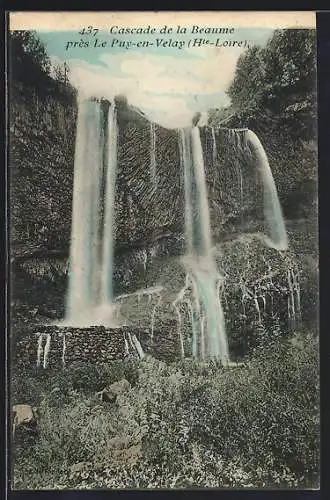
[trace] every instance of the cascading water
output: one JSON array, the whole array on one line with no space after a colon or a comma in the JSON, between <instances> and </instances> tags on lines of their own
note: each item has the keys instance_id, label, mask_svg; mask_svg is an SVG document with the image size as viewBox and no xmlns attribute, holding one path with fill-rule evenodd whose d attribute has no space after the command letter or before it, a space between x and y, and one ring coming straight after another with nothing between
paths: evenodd
<instances>
[{"instance_id":1,"label":"cascading water","mask_svg":"<svg viewBox=\"0 0 330 500\"><path fill-rule=\"evenodd\" d=\"M66 318L74 321L81 312L90 307L94 295L93 290L95 282L92 267L95 262L91 258L96 246L94 234L95 228L95 204L99 201L95 196L95 187L99 178L100 160L100 105L94 101L83 101L78 103L78 110L75 155L75 163L73 197L69 277L69 285Z\"/></svg>"},{"instance_id":2,"label":"cascading water","mask_svg":"<svg viewBox=\"0 0 330 500\"><path fill-rule=\"evenodd\" d=\"M72 220L69 283L65 324L77 327L82 327L100 325L110 327L120 326L119 320L113 296L114 226L115 216L115 196L117 165L117 150L118 130L115 104L106 100L87 99L79 101L76 140ZM141 358L144 354L138 339L134 336L134 347Z\"/></svg>"},{"instance_id":3,"label":"cascading water","mask_svg":"<svg viewBox=\"0 0 330 500\"><path fill-rule=\"evenodd\" d=\"M112 302L113 298L112 285L114 240L113 236L114 208L117 156L117 128L116 111L113 103L90 99L80 101L78 107L75 159L72 224L71 238L69 284L66 315L66 322L75 326L102 325L113 326Z\"/></svg>"},{"instance_id":4,"label":"cascading water","mask_svg":"<svg viewBox=\"0 0 330 500\"><path fill-rule=\"evenodd\" d=\"M249 129L222 129L229 147L235 149L242 159L235 166L239 180L239 189L241 197L241 208L243 212L243 171L245 175L244 180L251 196L259 194L259 187L261 188L262 198L254 201L256 206L260 206L260 201L262 201L263 210L264 228L261 232L251 234L252 237L256 237L269 247L277 250L287 264L288 284L289 291L288 300L288 316L291 323L297 323L298 313L296 315L297 305L300 301L298 277L296 272L295 278L291 280L291 259L285 256L288 249L288 239L281 207L275 183L266 153L257 135ZM245 300L253 300L259 323L262 322L262 316L266 308L266 298L262 290L248 290L242 282L242 294L243 312L245 316ZM269 276L271 276L271 267L269 267ZM242 163L246 169L242 171ZM241 163L246 158L247 162ZM274 297L271 296L271 304ZM248 172L248 168L253 169Z\"/></svg>"},{"instance_id":5,"label":"cascading water","mask_svg":"<svg viewBox=\"0 0 330 500\"><path fill-rule=\"evenodd\" d=\"M288 240L284 221L281 207L272 173L265 150L256 134L250 130L246 130L245 137L248 146L252 151L256 164L257 170L260 176L263 185L264 207L264 212L265 220L268 226L269 232L269 236L265 236L264 241L267 245L278 250L288 250Z\"/></svg>"},{"instance_id":6,"label":"cascading water","mask_svg":"<svg viewBox=\"0 0 330 500\"><path fill-rule=\"evenodd\" d=\"M113 269L114 247L114 234L113 236L115 190L117 166L117 137L118 133L116 112L114 106L109 106L108 121L105 128L105 149L104 147L105 157L106 176L105 187L104 226L102 256L102 267L101 278L102 282L101 295L101 302L106 304L113 302Z\"/></svg>"},{"instance_id":7,"label":"cascading water","mask_svg":"<svg viewBox=\"0 0 330 500\"><path fill-rule=\"evenodd\" d=\"M87 326L92 325L119 326L113 298L114 211L117 159L117 145L118 133L115 103L103 100L88 99L79 102L76 143L69 283L65 323L75 326ZM173 304L181 326L181 306L187 307L192 333L191 354L196 357L216 358L225 363L229 362L228 346L223 312L220 296L220 287L224 280L217 268L212 246L210 217L204 167L204 160L199 127L195 126L180 130L180 151L181 163L184 173L185 205L185 234L186 250L182 261L187 273L186 285L179 293ZM277 192L266 154L257 136L246 128L243 135L244 145L252 152L264 189L264 214L270 230L270 237L264 235L265 243L281 251L286 250L288 245L286 232ZM150 175L153 188L156 184L156 143L155 124L150 124ZM213 163L217 160L216 132L212 129L213 147L212 151ZM242 147L242 138L236 143L236 132L231 130L231 136L237 147ZM181 353L185 356L185 347L183 337L180 330ZM242 195L242 170L240 170L240 190Z\"/></svg>"},{"instance_id":8,"label":"cascading water","mask_svg":"<svg viewBox=\"0 0 330 500\"><path fill-rule=\"evenodd\" d=\"M198 357L211 357L220 359L224 364L229 358L223 311L219 293L223 278L218 272L212 250L212 244L210 220L204 170L203 152L199 132L199 128L196 126L191 129L180 130L180 141L181 161L184 171L185 201L185 230L186 250L183 262L187 271L187 278L185 286L179 293L173 304L180 325L182 324L181 309L185 303L187 307L191 325L192 339L192 355ZM288 250L288 240L281 208L275 184L266 153L257 135L248 129L232 130L228 129L227 135L234 148L238 149L242 152L247 148L252 156L256 175L260 179L263 191L263 197L264 217L267 228L262 235L262 239L265 244L280 251ZM243 205L243 172L240 164L237 171L241 205ZM212 127L212 151L213 167L217 159L216 134ZM265 309L265 297L251 295L261 321L261 310L259 304L259 297ZM185 356L181 329L180 336L181 352Z\"/></svg>"},{"instance_id":9,"label":"cascading water","mask_svg":"<svg viewBox=\"0 0 330 500\"><path fill-rule=\"evenodd\" d=\"M181 324L180 316L179 303L187 302L190 313L192 332L192 356L220 359L224 364L229 360L227 339L226 335L223 312L219 294L219 287L223 278L217 270L212 250L212 244L210 220L208 201L205 178L203 152L200 137L199 128L196 126L190 129L184 129L180 131L181 161L184 171L185 199L185 232L186 250L183 262L187 272L186 284L173 303ZM180 333L181 346L184 354L182 339ZM185 296L189 292L191 298Z\"/></svg>"}]
</instances>

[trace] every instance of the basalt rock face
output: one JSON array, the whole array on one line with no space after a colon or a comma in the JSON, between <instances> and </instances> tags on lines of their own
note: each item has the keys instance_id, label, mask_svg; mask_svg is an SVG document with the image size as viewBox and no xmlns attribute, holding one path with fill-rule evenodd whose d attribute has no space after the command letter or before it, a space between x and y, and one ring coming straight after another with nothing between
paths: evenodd
<instances>
[{"instance_id":1,"label":"basalt rock face","mask_svg":"<svg viewBox=\"0 0 330 500\"><path fill-rule=\"evenodd\" d=\"M46 248L60 248L67 247L70 236L70 221L73 178L76 113L75 95L72 89L60 85L48 77L48 87L42 89L23 85L19 82L12 82L10 96L10 145L9 166L11 209L11 236L14 252L17 245L20 251L42 246Z\"/></svg>"},{"instance_id":2,"label":"basalt rock face","mask_svg":"<svg viewBox=\"0 0 330 500\"><path fill-rule=\"evenodd\" d=\"M72 91L49 80L47 88L22 87L18 82L11 87L10 151L12 252L13 264L12 297L22 303L29 302L29 316L22 312L32 323L63 318L67 286L68 258L71 228L74 158L77 110L76 94ZM180 135L178 130L165 128L151 123L141 112L122 99L116 99L118 127L118 167L116 188L114 289L116 295L129 292L159 283L161 273L168 275L167 259L184 254L184 181L180 155ZM245 130L234 132L228 129L215 130L208 126L200 128L211 222L214 243L228 241L246 230L244 226L263 218L263 198L253 156L245 140ZM228 331L240 331L245 328L240 274L229 277L227 300L229 307L226 318L237 318L234 309L239 310L240 324L228 319ZM258 307L263 308L263 296L254 298L254 287L247 303L256 322L260 321ZM250 245L240 245L239 250L242 274L246 266L256 256L250 255ZM227 244L225 274L235 263L235 243ZM266 273L267 269L258 268L252 276L257 280ZM172 329L165 325L161 330L168 346L170 342L166 333ZM287 267L281 266L280 281L286 280ZM177 269L172 281L181 279ZM266 297L266 305L270 308L270 298ZM148 312L148 326L152 312L151 308ZM311 295L311 308L315 296ZM177 290L184 285L179 282Z\"/></svg>"},{"instance_id":3,"label":"basalt rock face","mask_svg":"<svg viewBox=\"0 0 330 500\"><path fill-rule=\"evenodd\" d=\"M13 83L10 99L10 162L11 230L13 273L12 289L14 296L22 296L24 289L31 289L31 283L40 284L55 283L64 298L66 288L71 227L75 140L77 117L77 105L75 93L48 78L48 88L25 87L19 82ZM115 237L116 241L115 253L116 265L115 287L127 283L143 265L146 252L149 257L163 251L167 253L171 247L176 252L175 235L182 236L184 215L184 203L177 131L170 131L154 124L156 174L154 180L151 176L151 123L138 111L119 100L116 104L119 131L118 152L118 171L116 189ZM16 284L16 275L20 285Z\"/></svg>"},{"instance_id":4,"label":"basalt rock face","mask_svg":"<svg viewBox=\"0 0 330 500\"><path fill-rule=\"evenodd\" d=\"M11 231L14 255L33 254L42 248L68 255L71 226L74 158L77 111L76 95L64 86L60 86L49 78L49 92L13 83L10 99L10 174L12 215L11 220ZM154 184L150 176L151 150L151 124L144 116L124 102L117 101L117 113L119 132L118 157L118 170L116 190L116 240L118 247L127 245L134 246L135 240L152 242L156 237L169 230L182 231L183 217L182 179L179 156L178 133L155 125L156 149L156 178Z\"/></svg>"},{"instance_id":5,"label":"basalt rock face","mask_svg":"<svg viewBox=\"0 0 330 500\"><path fill-rule=\"evenodd\" d=\"M262 345L271 345L283 336L290 336L292 332L308 327L312 333L317 325L317 261L310 252L305 257L294 252L299 249L294 239L300 233L290 230L289 235L292 246L290 252L280 252L267 246L254 235L240 235L223 243L214 249L217 265L223 277L219 290L219 294L224 312L226 329L228 337L230 354L233 359L243 356ZM153 325L154 330L174 332L177 346L183 340L185 356L191 355L192 328L191 323L191 308L195 299L193 288L187 284L185 270L178 259L169 258L158 262L156 266L147 266L145 278L145 289L118 300L121 306L121 313L129 325ZM156 282L160 291L150 296L146 293ZM312 252L313 240L310 236L309 247ZM200 322L201 316L195 313L195 320ZM177 298L177 309L172 306ZM168 329L170 320L174 325Z\"/></svg>"},{"instance_id":6,"label":"basalt rock face","mask_svg":"<svg viewBox=\"0 0 330 500\"><path fill-rule=\"evenodd\" d=\"M11 232L14 256L33 255L41 249L59 252L64 258L68 255L71 227L74 157L77 111L76 95L73 90L57 83L49 77L48 90L23 86L18 82L13 84L10 99L10 174L12 214L11 219ZM127 249L150 245L168 233L182 234L184 230L184 189L183 168L180 161L179 130L166 129L156 124L151 124L144 115L121 99L116 99L119 134L118 147L118 168L116 190L116 240L117 254L123 247ZM252 211L255 199L249 195L248 185L256 181L245 152L228 133L219 131L214 134L210 127L203 127L201 132L212 225L216 233L225 221L239 216L240 211ZM151 174L154 154L155 174Z\"/></svg>"},{"instance_id":7,"label":"basalt rock face","mask_svg":"<svg viewBox=\"0 0 330 500\"><path fill-rule=\"evenodd\" d=\"M124 102L116 101L119 138L118 147L118 167L116 191L116 241L117 245L135 246L135 242L144 241L146 246L157 238L157 234L161 236L169 230L179 232L183 231L183 219L184 207L182 174L180 164L178 133L174 130L169 130L151 123L137 110L129 106ZM155 177L152 176L152 158L155 154ZM152 143L152 133L155 137L154 147Z\"/></svg>"},{"instance_id":8,"label":"basalt rock face","mask_svg":"<svg viewBox=\"0 0 330 500\"><path fill-rule=\"evenodd\" d=\"M221 240L220 235L228 231L228 226L234 227L236 231L251 220L263 220L263 190L260 175L256 168L256 162L251 150L245 138L246 129L234 130L223 128L213 128L207 126L199 128L204 155L204 164L212 231L215 240Z\"/></svg>"}]
</instances>

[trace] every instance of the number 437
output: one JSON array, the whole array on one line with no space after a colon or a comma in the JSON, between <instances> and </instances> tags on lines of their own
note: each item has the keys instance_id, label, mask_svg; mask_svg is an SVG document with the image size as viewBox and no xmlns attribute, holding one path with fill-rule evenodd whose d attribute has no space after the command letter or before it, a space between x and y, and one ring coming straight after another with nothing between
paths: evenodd
<instances>
[{"instance_id":1,"label":"number 437","mask_svg":"<svg viewBox=\"0 0 330 500\"><path fill-rule=\"evenodd\" d=\"M96 28L91 27L93 26L90 26L82 28L82 30L78 32L81 35L91 35L96 36L99 30Z\"/></svg>"}]
</instances>

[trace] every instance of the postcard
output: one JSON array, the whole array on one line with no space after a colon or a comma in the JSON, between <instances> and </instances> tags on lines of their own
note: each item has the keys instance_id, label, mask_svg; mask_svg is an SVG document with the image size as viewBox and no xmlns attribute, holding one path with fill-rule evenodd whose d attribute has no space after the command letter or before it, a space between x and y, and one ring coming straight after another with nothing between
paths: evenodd
<instances>
[{"instance_id":1,"label":"postcard","mask_svg":"<svg viewBox=\"0 0 330 500\"><path fill-rule=\"evenodd\" d=\"M11 486L13 490L212 489L319 489L320 475L319 340L318 315L318 177L315 12L110 12L10 12L8 31L8 156L10 259L10 323L7 334L10 353L10 428Z\"/></svg>"}]
</instances>

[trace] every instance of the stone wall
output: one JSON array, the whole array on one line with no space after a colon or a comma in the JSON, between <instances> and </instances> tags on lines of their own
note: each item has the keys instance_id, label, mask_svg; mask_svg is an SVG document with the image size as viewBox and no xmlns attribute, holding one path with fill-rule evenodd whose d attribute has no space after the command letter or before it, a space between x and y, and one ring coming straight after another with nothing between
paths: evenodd
<instances>
[{"instance_id":1,"label":"stone wall","mask_svg":"<svg viewBox=\"0 0 330 500\"><path fill-rule=\"evenodd\" d=\"M134 344L134 335L139 341L145 354L151 354L160 359L169 360L179 357L179 342L175 335L170 333L176 331L173 325L169 324L164 326L164 331L156 330L152 341L150 328L123 327L112 329L98 326L81 329L47 325L43 325L27 328L22 336L12 345L11 360L12 365L16 371L37 368L61 368L75 362L107 363L117 359L122 359L128 355L138 356Z\"/></svg>"}]
</instances>

